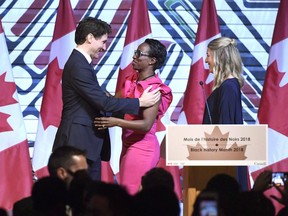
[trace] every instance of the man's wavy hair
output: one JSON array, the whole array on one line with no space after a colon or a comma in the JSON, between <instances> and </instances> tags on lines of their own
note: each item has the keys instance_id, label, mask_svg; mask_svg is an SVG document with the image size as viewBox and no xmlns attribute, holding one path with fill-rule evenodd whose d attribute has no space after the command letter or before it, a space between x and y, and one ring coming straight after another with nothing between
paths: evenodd
<instances>
[{"instance_id":1,"label":"man's wavy hair","mask_svg":"<svg viewBox=\"0 0 288 216\"><path fill-rule=\"evenodd\" d=\"M78 45L80 45L84 43L86 39L87 35L91 34L90 33L97 39L106 34L110 34L112 32L111 27L108 23L99 19L97 19L93 17L87 17L80 21L76 29L75 34L75 43Z\"/></svg>"}]
</instances>

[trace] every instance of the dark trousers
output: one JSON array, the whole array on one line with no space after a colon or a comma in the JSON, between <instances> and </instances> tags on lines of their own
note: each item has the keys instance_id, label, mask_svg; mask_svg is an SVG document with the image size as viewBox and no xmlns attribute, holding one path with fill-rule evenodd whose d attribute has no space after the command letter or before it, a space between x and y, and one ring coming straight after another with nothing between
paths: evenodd
<instances>
[{"instance_id":1,"label":"dark trousers","mask_svg":"<svg viewBox=\"0 0 288 216\"><path fill-rule=\"evenodd\" d=\"M100 181L101 179L101 160L100 158L96 161L95 161L87 159L88 167L88 175L90 176L92 180L95 180Z\"/></svg>"}]
</instances>

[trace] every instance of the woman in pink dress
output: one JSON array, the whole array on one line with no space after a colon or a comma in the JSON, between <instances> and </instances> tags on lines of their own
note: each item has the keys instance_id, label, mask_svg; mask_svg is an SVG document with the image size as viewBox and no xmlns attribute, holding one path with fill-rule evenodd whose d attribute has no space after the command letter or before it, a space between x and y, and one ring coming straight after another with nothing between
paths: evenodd
<instances>
[{"instance_id":1,"label":"woman in pink dress","mask_svg":"<svg viewBox=\"0 0 288 216\"><path fill-rule=\"evenodd\" d=\"M152 168L156 166L160 156L160 147L156 135L156 129L157 123L167 110L172 101L172 93L170 88L164 84L155 72L155 70L161 68L165 61L167 53L165 46L157 40L151 39L146 39L144 43L140 44L133 57L132 66L137 73L133 73L133 75L127 78L123 86L121 96L125 98L139 98L143 92L148 87L152 87L152 90L160 87L161 96L161 100L153 106L148 108L140 109L138 115L125 114L123 119L111 117L103 117L95 119L95 126L107 128L108 127L118 126L122 128L122 150L120 158L120 171L119 169L120 184L126 188L130 194L134 194L139 191L142 176Z\"/></svg>"}]
</instances>

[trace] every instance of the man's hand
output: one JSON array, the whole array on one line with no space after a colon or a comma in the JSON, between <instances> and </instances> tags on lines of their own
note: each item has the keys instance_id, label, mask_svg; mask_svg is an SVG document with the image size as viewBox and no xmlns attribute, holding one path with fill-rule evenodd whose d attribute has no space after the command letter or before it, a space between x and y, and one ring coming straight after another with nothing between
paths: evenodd
<instances>
[{"instance_id":1,"label":"man's hand","mask_svg":"<svg viewBox=\"0 0 288 216\"><path fill-rule=\"evenodd\" d=\"M150 86L146 89L145 89L143 93L139 99L139 106L142 107L148 107L152 106L158 102L161 98L160 88L158 88L150 92L148 91L153 87L151 86Z\"/></svg>"}]
</instances>

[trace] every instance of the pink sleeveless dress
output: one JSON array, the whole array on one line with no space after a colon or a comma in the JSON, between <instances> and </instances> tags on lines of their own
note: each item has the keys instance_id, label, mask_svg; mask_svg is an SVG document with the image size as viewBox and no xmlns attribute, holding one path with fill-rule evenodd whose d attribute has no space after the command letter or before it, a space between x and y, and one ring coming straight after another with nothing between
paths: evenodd
<instances>
[{"instance_id":1,"label":"pink sleeveless dress","mask_svg":"<svg viewBox=\"0 0 288 216\"><path fill-rule=\"evenodd\" d=\"M148 86L152 85L152 91L160 86L161 98L162 97L157 116L154 123L149 132L136 131L127 129L122 129L122 150L120 158L120 171L119 169L120 184L127 189L129 193L133 195L138 192L141 184L141 178L147 171L156 166L160 156L160 147L156 135L156 131L157 123L168 109L172 101L172 93L170 88L164 84L162 82L158 75L147 80L137 82L138 73L136 73L129 77L128 77L124 84L122 91L122 96L126 98L139 98L143 92ZM125 114L124 119L133 121L134 120L142 119L142 117L138 115Z\"/></svg>"}]
</instances>

